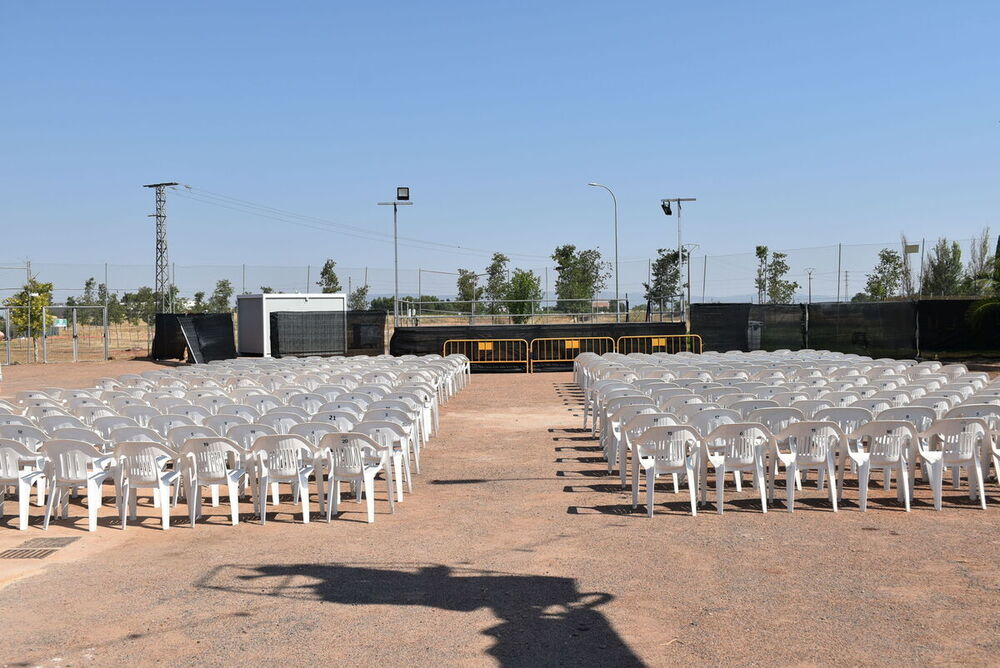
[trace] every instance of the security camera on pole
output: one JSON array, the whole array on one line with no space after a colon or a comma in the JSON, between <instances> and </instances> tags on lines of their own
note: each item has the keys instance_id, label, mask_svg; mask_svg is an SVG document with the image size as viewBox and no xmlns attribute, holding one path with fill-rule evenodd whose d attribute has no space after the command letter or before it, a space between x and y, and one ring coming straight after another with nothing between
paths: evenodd
<instances>
[{"instance_id":1,"label":"security camera on pole","mask_svg":"<svg viewBox=\"0 0 1000 668\"><path fill-rule=\"evenodd\" d=\"M394 328L399 326L399 291L398 268L398 206L403 205L411 205L414 203L409 200L410 196L409 187L397 187L395 200L390 202L379 202L378 205L393 206L393 227L394 249L394 304L393 317Z\"/></svg>"}]
</instances>

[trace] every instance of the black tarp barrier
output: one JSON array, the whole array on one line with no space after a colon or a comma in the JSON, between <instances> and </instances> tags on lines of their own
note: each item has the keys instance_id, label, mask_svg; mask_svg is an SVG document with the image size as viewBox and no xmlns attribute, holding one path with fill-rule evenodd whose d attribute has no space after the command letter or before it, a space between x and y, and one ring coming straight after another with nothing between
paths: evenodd
<instances>
[{"instance_id":1,"label":"black tarp barrier","mask_svg":"<svg viewBox=\"0 0 1000 668\"><path fill-rule=\"evenodd\" d=\"M157 360L168 359L183 359L188 348L187 339L193 348L188 356L192 361L196 360L205 362L237 358L232 313L208 314L170 314L162 313L156 315L155 331L152 349L152 358ZM182 330L182 323L187 332L187 338Z\"/></svg>"},{"instance_id":2,"label":"black tarp barrier","mask_svg":"<svg viewBox=\"0 0 1000 668\"><path fill-rule=\"evenodd\" d=\"M270 348L272 357L323 355L342 355L346 353L346 314L342 312L302 312L278 311L270 313Z\"/></svg>"},{"instance_id":3,"label":"black tarp barrier","mask_svg":"<svg viewBox=\"0 0 1000 668\"><path fill-rule=\"evenodd\" d=\"M701 335L705 351L724 352L734 350L749 351L747 333L751 303L700 303L690 305L691 333Z\"/></svg>"},{"instance_id":4,"label":"black tarp barrier","mask_svg":"<svg viewBox=\"0 0 1000 668\"><path fill-rule=\"evenodd\" d=\"M387 316L387 311L348 311L347 316L347 350L349 354L357 354L378 355L385 353L385 339Z\"/></svg>"},{"instance_id":5,"label":"black tarp barrier","mask_svg":"<svg viewBox=\"0 0 1000 668\"><path fill-rule=\"evenodd\" d=\"M894 302L851 303L814 303L809 306L808 342L810 348L860 354L874 357L911 358L916 356L916 323L917 303L900 301Z\"/></svg>"},{"instance_id":6,"label":"black tarp barrier","mask_svg":"<svg viewBox=\"0 0 1000 668\"><path fill-rule=\"evenodd\" d=\"M444 341L456 339L524 339L530 343L533 339L573 337L610 337L616 340L622 336L667 335L686 334L685 323L644 323L560 324L514 325L477 325L402 327L396 329L389 344L391 355L442 353ZM523 372L523 363L520 368Z\"/></svg>"},{"instance_id":7,"label":"black tarp barrier","mask_svg":"<svg viewBox=\"0 0 1000 668\"><path fill-rule=\"evenodd\" d=\"M760 323L760 349L770 351L781 349L797 350L805 347L805 305L797 304L771 304L767 305L752 305L749 312L748 321Z\"/></svg>"},{"instance_id":8,"label":"black tarp barrier","mask_svg":"<svg viewBox=\"0 0 1000 668\"><path fill-rule=\"evenodd\" d=\"M959 299L937 300L930 299L918 301L919 337L919 347L922 356L934 355L944 353L958 357L1000 357L1000 318L993 316L984 318L982 322L973 322L970 318L970 311L978 302L974 299Z\"/></svg>"}]
</instances>

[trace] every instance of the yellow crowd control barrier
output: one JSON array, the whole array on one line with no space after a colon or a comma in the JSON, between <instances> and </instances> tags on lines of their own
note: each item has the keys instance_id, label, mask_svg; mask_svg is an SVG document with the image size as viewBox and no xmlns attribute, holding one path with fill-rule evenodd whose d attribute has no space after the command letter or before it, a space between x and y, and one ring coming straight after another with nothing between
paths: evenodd
<instances>
[{"instance_id":1,"label":"yellow crowd control barrier","mask_svg":"<svg viewBox=\"0 0 1000 668\"><path fill-rule=\"evenodd\" d=\"M452 354L460 354L465 356L474 364L524 364L526 372L530 371L529 348L528 342L523 339L456 339L445 341L443 348L443 357Z\"/></svg>"},{"instance_id":2,"label":"yellow crowd control barrier","mask_svg":"<svg viewBox=\"0 0 1000 668\"><path fill-rule=\"evenodd\" d=\"M699 334L683 334L681 335L658 335L624 336L618 338L616 349L619 354L640 353L650 354L661 352L667 353L690 352L699 354L703 352L703 341Z\"/></svg>"},{"instance_id":3,"label":"yellow crowd control barrier","mask_svg":"<svg viewBox=\"0 0 1000 668\"><path fill-rule=\"evenodd\" d=\"M530 346L530 362L529 369L533 371L535 364L549 362L572 362L580 354L586 352L592 352L600 355L615 351L615 340L610 337L560 337L558 338L541 338L532 340Z\"/></svg>"}]
</instances>

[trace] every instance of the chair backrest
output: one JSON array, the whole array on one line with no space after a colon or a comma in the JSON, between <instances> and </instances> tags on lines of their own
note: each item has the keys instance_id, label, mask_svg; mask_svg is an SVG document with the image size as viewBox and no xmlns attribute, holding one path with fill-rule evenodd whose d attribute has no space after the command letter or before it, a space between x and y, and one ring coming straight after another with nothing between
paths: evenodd
<instances>
[{"instance_id":1,"label":"chair backrest","mask_svg":"<svg viewBox=\"0 0 1000 668\"><path fill-rule=\"evenodd\" d=\"M27 416L16 414L0 414L0 425L15 425L34 426L38 422Z\"/></svg>"},{"instance_id":2,"label":"chair backrest","mask_svg":"<svg viewBox=\"0 0 1000 668\"><path fill-rule=\"evenodd\" d=\"M197 425L202 424L203 420L212 415L212 411L208 408L198 405L178 405L172 409L173 414L183 416L189 418Z\"/></svg>"},{"instance_id":3,"label":"chair backrest","mask_svg":"<svg viewBox=\"0 0 1000 668\"><path fill-rule=\"evenodd\" d=\"M131 484L155 484L159 482L161 474L165 467L164 459L173 460L177 458L177 452L157 442L123 442L116 445L114 449L114 456L118 463L118 472L120 477L128 479Z\"/></svg>"},{"instance_id":4,"label":"chair backrest","mask_svg":"<svg viewBox=\"0 0 1000 668\"><path fill-rule=\"evenodd\" d=\"M863 425L873 420L874 418L871 412L864 408L853 406L845 407L831 407L818 410L811 419L818 421L829 421L838 424L843 431L848 434L853 432Z\"/></svg>"},{"instance_id":5,"label":"chair backrest","mask_svg":"<svg viewBox=\"0 0 1000 668\"><path fill-rule=\"evenodd\" d=\"M742 422L742 415L737 411L731 409L717 408L705 410L699 412L688 419L688 424L693 427L699 434L704 435L709 434L721 426Z\"/></svg>"},{"instance_id":6,"label":"chair backrest","mask_svg":"<svg viewBox=\"0 0 1000 668\"><path fill-rule=\"evenodd\" d=\"M1000 429L1000 406L992 404L963 404L950 409L944 416L946 418L983 418L989 425L992 430Z\"/></svg>"},{"instance_id":7,"label":"chair backrest","mask_svg":"<svg viewBox=\"0 0 1000 668\"><path fill-rule=\"evenodd\" d=\"M981 418L962 418L946 418L937 420L933 425L923 432L924 442L933 449L939 449L944 452L945 459L955 459L972 460L979 450L981 441L990 438L989 424Z\"/></svg>"},{"instance_id":8,"label":"chair backrest","mask_svg":"<svg viewBox=\"0 0 1000 668\"><path fill-rule=\"evenodd\" d=\"M361 421L361 417L349 411L320 411L312 417L312 422L322 422L334 425L338 431L345 432L349 432L353 430L354 425Z\"/></svg>"},{"instance_id":9,"label":"chair backrest","mask_svg":"<svg viewBox=\"0 0 1000 668\"><path fill-rule=\"evenodd\" d=\"M364 406L357 402L348 401L338 398L337 400L325 403L317 413L322 413L334 411L349 411L359 418L364 414ZM368 402L364 404L366 406Z\"/></svg>"},{"instance_id":10,"label":"chair backrest","mask_svg":"<svg viewBox=\"0 0 1000 668\"><path fill-rule=\"evenodd\" d=\"M167 433L166 438L167 443L175 449L179 449L188 439L219 437L218 433L211 428L201 425L181 425L170 429Z\"/></svg>"},{"instance_id":11,"label":"chair backrest","mask_svg":"<svg viewBox=\"0 0 1000 668\"><path fill-rule=\"evenodd\" d=\"M846 450L848 443L847 438L843 431L836 423L827 421L802 421L791 423L775 436L778 442L787 442L790 449L792 449L800 459L813 460L820 460L827 457L829 453L839 447Z\"/></svg>"},{"instance_id":12,"label":"chair backrest","mask_svg":"<svg viewBox=\"0 0 1000 668\"><path fill-rule=\"evenodd\" d=\"M673 468L680 468L685 465L687 457L701 447L701 437L690 425L677 425L671 426L653 427L644 431L632 444L637 455L642 458L654 460L656 465Z\"/></svg>"},{"instance_id":13,"label":"chair backrest","mask_svg":"<svg viewBox=\"0 0 1000 668\"><path fill-rule=\"evenodd\" d=\"M314 448L304 436L292 434L277 434L259 436L250 449L259 459L269 472L275 475L284 476L296 475L306 460L312 456Z\"/></svg>"},{"instance_id":14,"label":"chair backrest","mask_svg":"<svg viewBox=\"0 0 1000 668\"><path fill-rule=\"evenodd\" d=\"M367 461L369 462L381 456L382 447L368 435L356 432L348 432L337 434L327 434L321 441L319 447L327 451L328 460L331 471L331 476L360 475Z\"/></svg>"},{"instance_id":15,"label":"chair backrest","mask_svg":"<svg viewBox=\"0 0 1000 668\"><path fill-rule=\"evenodd\" d=\"M250 424L237 424L230 427L226 434L226 437L236 442L246 450L250 450L259 437L269 435L275 435L276 431L271 427L266 425L252 423Z\"/></svg>"},{"instance_id":16,"label":"chair backrest","mask_svg":"<svg viewBox=\"0 0 1000 668\"><path fill-rule=\"evenodd\" d=\"M0 425L0 438L19 442L33 450L37 451L42 444L48 439L47 435L40 429L34 426L26 425L15 425Z\"/></svg>"},{"instance_id":17,"label":"chair backrest","mask_svg":"<svg viewBox=\"0 0 1000 668\"><path fill-rule=\"evenodd\" d=\"M102 450L106 447L107 443L106 439L99 433L91 429L83 427L66 427L50 431L50 439L59 440L70 440L88 443Z\"/></svg>"},{"instance_id":18,"label":"chair backrest","mask_svg":"<svg viewBox=\"0 0 1000 668\"><path fill-rule=\"evenodd\" d=\"M218 434L226 434L230 427L239 424L250 424L250 421L243 417L232 415L217 414L206 418L203 422L203 426L213 429Z\"/></svg>"},{"instance_id":19,"label":"chair backrest","mask_svg":"<svg viewBox=\"0 0 1000 668\"><path fill-rule=\"evenodd\" d=\"M850 438L863 442L868 445L868 451L873 459L887 461L899 461L906 453L906 449L917 444L919 440L918 431L911 422L902 420L887 420L882 418L868 422L849 434Z\"/></svg>"},{"instance_id":20,"label":"chair backrest","mask_svg":"<svg viewBox=\"0 0 1000 668\"><path fill-rule=\"evenodd\" d=\"M301 416L293 413L281 412L279 413L267 414L259 418L258 423L274 428L277 434L288 434L291 427L297 424L301 424L304 420Z\"/></svg>"},{"instance_id":21,"label":"chair backrest","mask_svg":"<svg viewBox=\"0 0 1000 668\"><path fill-rule=\"evenodd\" d=\"M319 411L324 404L327 403L327 399L322 395L315 393L300 393L288 398L288 406L302 409L308 415L312 415Z\"/></svg>"},{"instance_id":22,"label":"chair backrest","mask_svg":"<svg viewBox=\"0 0 1000 668\"><path fill-rule=\"evenodd\" d=\"M120 427L111 431L107 437L108 442L115 444L126 442L144 442L165 443L164 437L159 433L147 427L142 427L128 426L126 427Z\"/></svg>"},{"instance_id":23,"label":"chair backrest","mask_svg":"<svg viewBox=\"0 0 1000 668\"><path fill-rule=\"evenodd\" d=\"M283 402L273 395L268 395L252 395L245 398L242 403L251 407L262 413L279 406L284 406Z\"/></svg>"},{"instance_id":24,"label":"chair backrest","mask_svg":"<svg viewBox=\"0 0 1000 668\"><path fill-rule=\"evenodd\" d=\"M870 398L864 398L850 405L853 407L857 407L864 408L876 415L892 407L892 402L883 398L874 399Z\"/></svg>"},{"instance_id":25,"label":"chair backrest","mask_svg":"<svg viewBox=\"0 0 1000 668\"><path fill-rule=\"evenodd\" d=\"M161 434L165 438L170 429L179 426L192 426L196 423L190 417L174 414L165 414L167 415L153 416L148 419L148 427Z\"/></svg>"},{"instance_id":26,"label":"chair backrest","mask_svg":"<svg viewBox=\"0 0 1000 668\"><path fill-rule=\"evenodd\" d=\"M101 434L106 438L115 429L130 426L141 426L138 422L130 417L122 416L106 416L95 419L91 426L94 430Z\"/></svg>"},{"instance_id":27,"label":"chair backrest","mask_svg":"<svg viewBox=\"0 0 1000 668\"><path fill-rule=\"evenodd\" d=\"M648 429L654 427L680 425L679 417L669 413L653 412L655 413L644 413L634 416L623 423L622 428L623 435L632 442Z\"/></svg>"},{"instance_id":28,"label":"chair backrest","mask_svg":"<svg viewBox=\"0 0 1000 668\"><path fill-rule=\"evenodd\" d=\"M319 446L322 439L326 434L333 433L343 433L334 422L306 422L293 425L290 429L288 433L305 437L315 446Z\"/></svg>"},{"instance_id":29,"label":"chair backrest","mask_svg":"<svg viewBox=\"0 0 1000 668\"><path fill-rule=\"evenodd\" d=\"M749 464L754 462L759 455L775 446L775 438L768 428L760 423L746 422L734 422L726 424L721 424L705 434L702 442L715 454L722 454L727 461L737 464Z\"/></svg>"},{"instance_id":30,"label":"chair backrest","mask_svg":"<svg viewBox=\"0 0 1000 668\"><path fill-rule=\"evenodd\" d=\"M876 419L880 421L905 421L915 426L918 432L922 432L929 428L938 417L934 410L928 407L907 405L907 406L889 408L880 412L876 415Z\"/></svg>"},{"instance_id":31,"label":"chair backrest","mask_svg":"<svg viewBox=\"0 0 1000 668\"><path fill-rule=\"evenodd\" d=\"M244 404L230 404L218 407L217 415L230 415L245 418L248 422L253 423L260 418L261 412L254 407Z\"/></svg>"},{"instance_id":32,"label":"chair backrest","mask_svg":"<svg viewBox=\"0 0 1000 668\"><path fill-rule=\"evenodd\" d=\"M37 455L32 449L20 442L8 439L0 439L0 484L18 479L22 472L22 461L34 461Z\"/></svg>"},{"instance_id":33,"label":"chair backrest","mask_svg":"<svg viewBox=\"0 0 1000 668\"><path fill-rule=\"evenodd\" d=\"M760 408L752 411L747 414L744 419L745 422L764 424L772 433L776 435L781 432L789 425L796 422L800 422L805 420L805 416L799 409L788 407L770 407L766 408Z\"/></svg>"},{"instance_id":34,"label":"chair backrest","mask_svg":"<svg viewBox=\"0 0 1000 668\"><path fill-rule=\"evenodd\" d=\"M194 472L199 479L206 480L220 480L225 478L232 460L239 461L245 454L245 450L232 440L216 436L190 438L183 442L178 450L179 455Z\"/></svg>"},{"instance_id":35,"label":"chair backrest","mask_svg":"<svg viewBox=\"0 0 1000 668\"><path fill-rule=\"evenodd\" d=\"M134 419L140 426L147 426L150 418L154 416L162 414L160 410L152 406L140 405L127 405L121 409L121 415L127 417Z\"/></svg>"},{"instance_id":36,"label":"chair backrest","mask_svg":"<svg viewBox=\"0 0 1000 668\"><path fill-rule=\"evenodd\" d=\"M98 460L104 456L94 445L78 441L64 440L49 440L41 447L40 451L46 458L48 463L47 469L50 479L63 484L79 483L79 486L85 486L92 470Z\"/></svg>"},{"instance_id":37,"label":"chair backrest","mask_svg":"<svg viewBox=\"0 0 1000 668\"><path fill-rule=\"evenodd\" d=\"M37 421L38 426L45 432L50 433L58 429L69 428L83 428L87 426L78 418L72 416L62 415L54 415L41 418Z\"/></svg>"},{"instance_id":38,"label":"chair backrest","mask_svg":"<svg viewBox=\"0 0 1000 668\"><path fill-rule=\"evenodd\" d=\"M800 401L796 401L791 404L791 407L801 410L807 419L812 419L816 412L825 408L829 408L833 406L832 402L824 400L802 400Z\"/></svg>"}]
</instances>

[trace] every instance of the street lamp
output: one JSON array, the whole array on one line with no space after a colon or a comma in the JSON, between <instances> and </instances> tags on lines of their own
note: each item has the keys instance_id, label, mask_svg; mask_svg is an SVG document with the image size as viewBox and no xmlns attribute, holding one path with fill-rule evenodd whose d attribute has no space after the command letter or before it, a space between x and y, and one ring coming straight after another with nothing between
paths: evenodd
<instances>
[{"instance_id":1,"label":"street lamp","mask_svg":"<svg viewBox=\"0 0 1000 668\"><path fill-rule=\"evenodd\" d=\"M683 259L682 234L681 220L682 206L682 202L691 202L696 201L696 198L663 198L661 201L661 207L664 214L668 216L672 215L671 202L676 203L677 215L677 242L678 264L678 271L679 277L681 272ZM683 295L681 295L681 300L683 303Z\"/></svg>"},{"instance_id":2,"label":"street lamp","mask_svg":"<svg viewBox=\"0 0 1000 668\"><path fill-rule=\"evenodd\" d=\"M393 206L393 228L394 250L394 328L398 327L399 319L399 291L398 268L398 206L403 205L411 205L414 203L409 200L410 193L408 187L397 187L396 192L396 199L390 202L377 202L378 205Z\"/></svg>"},{"instance_id":3,"label":"street lamp","mask_svg":"<svg viewBox=\"0 0 1000 668\"><path fill-rule=\"evenodd\" d=\"M620 307L619 284L619 265L618 242L618 223L617 200L613 192L608 186L598 183L591 182L587 184L589 186L602 188L608 191L613 200L614 212L614 235L615 257L615 279L616 323L620 322Z\"/></svg>"}]
</instances>

